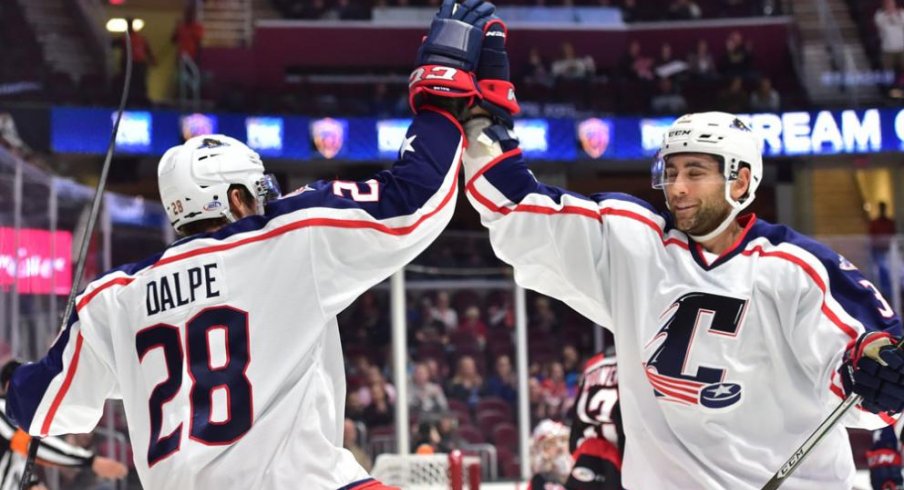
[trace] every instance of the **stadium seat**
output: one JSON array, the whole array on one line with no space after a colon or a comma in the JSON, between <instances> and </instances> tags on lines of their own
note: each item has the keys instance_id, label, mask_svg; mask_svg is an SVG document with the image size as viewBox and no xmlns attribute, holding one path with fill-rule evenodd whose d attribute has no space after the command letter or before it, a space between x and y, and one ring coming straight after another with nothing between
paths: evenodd
<instances>
[{"instance_id":1,"label":"stadium seat","mask_svg":"<svg viewBox=\"0 0 904 490\"><path fill-rule=\"evenodd\" d=\"M491 434L492 440L497 447L503 447L508 448L514 451L518 448L518 433L516 428L513 424L507 423L501 423L494 427Z\"/></svg>"},{"instance_id":2,"label":"stadium seat","mask_svg":"<svg viewBox=\"0 0 904 490\"><path fill-rule=\"evenodd\" d=\"M512 422L510 417L500 412L489 410L491 411L486 411L477 413L477 423L481 430L486 434L492 434L493 428L502 423L508 423Z\"/></svg>"},{"instance_id":3,"label":"stadium seat","mask_svg":"<svg viewBox=\"0 0 904 490\"><path fill-rule=\"evenodd\" d=\"M458 426L458 433L463 440L471 444L480 444L486 442L485 436L485 432L470 424Z\"/></svg>"},{"instance_id":4,"label":"stadium seat","mask_svg":"<svg viewBox=\"0 0 904 490\"><path fill-rule=\"evenodd\" d=\"M490 396L490 397L483 398L477 403L476 410L478 414L485 412L492 411L499 412L508 417L508 419L513 421L514 419L511 405L502 398Z\"/></svg>"}]
</instances>

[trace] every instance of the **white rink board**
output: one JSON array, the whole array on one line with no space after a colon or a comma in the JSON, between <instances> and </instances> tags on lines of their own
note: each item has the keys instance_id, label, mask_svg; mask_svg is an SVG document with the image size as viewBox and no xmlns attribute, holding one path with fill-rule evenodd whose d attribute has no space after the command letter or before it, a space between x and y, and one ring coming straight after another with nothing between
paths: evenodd
<instances>
[{"instance_id":1,"label":"white rink board","mask_svg":"<svg viewBox=\"0 0 904 490\"><path fill-rule=\"evenodd\" d=\"M527 482L522 483L516 482L507 482L503 483L481 483L480 490L526 490L528 486ZM871 490L869 475L868 471L860 470L856 474L853 490Z\"/></svg>"}]
</instances>

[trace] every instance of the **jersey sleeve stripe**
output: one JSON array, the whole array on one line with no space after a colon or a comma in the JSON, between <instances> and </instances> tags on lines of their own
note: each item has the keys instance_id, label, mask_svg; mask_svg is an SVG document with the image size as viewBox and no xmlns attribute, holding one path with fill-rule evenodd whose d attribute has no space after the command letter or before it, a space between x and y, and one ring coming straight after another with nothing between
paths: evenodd
<instances>
[{"instance_id":1,"label":"jersey sleeve stripe","mask_svg":"<svg viewBox=\"0 0 904 490\"><path fill-rule=\"evenodd\" d=\"M752 249L746 250L741 254L748 256L756 254L765 257L774 257L791 262L803 269L805 273L809 276L823 293L825 299L827 292L827 288L825 282L813 268L803 260L788 253L779 251L768 252L764 250L762 246L758 245ZM826 317L851 339L857 338L858 334L857 329L843 322L829 307L824 299L820 310L826 315Z\"/></svg>"},{"instance_id":2,"label":"jersey sleeve stripe","mask_svg":"<svg viewBox=\"0 0 904 490\"><path fill-rule=\"evenodd\" d=\"M49 432L52 421L68 390L71 384L76 372L83 343L83 337L79 331L76 341L75 349L62 385L56 395L45 417L40 430L42 436L46 436Z\"/></svg>"},{"instance_id":3,"label":"jersey sleeve stripe","mask_svg":"<svg viewBox=\"0 0 904 490\"><path fill-rule=\"evenodd\" d=\"M122 285L122 286L130 284L135 279L127 277L119 277L106 282L95 288L83 296L78 302L76 309L78 312L95 297L101 292L115 285Z\"/></svg>"}]
</instances>

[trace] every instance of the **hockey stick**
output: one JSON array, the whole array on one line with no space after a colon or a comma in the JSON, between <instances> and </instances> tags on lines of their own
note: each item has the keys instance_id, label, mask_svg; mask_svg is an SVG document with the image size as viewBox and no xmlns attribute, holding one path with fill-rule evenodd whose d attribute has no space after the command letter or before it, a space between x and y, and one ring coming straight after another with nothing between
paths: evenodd
<instances>
[{"instance_id":1,"label":"hockey stick","mask_svg":"<svg viewBox=\"0 0 904 490\"><path fill-rule=\"evenodd\" d=\"M761 490L773 490L779 488L785 479L789 477L812 450L849 409L862 401L862 397L852 392L843 401L816 429L781 467L765 485ZM904 348L904 337L894 346L897 350Z\"/></svg>"},{"instance_id":2,"label":"hockey stick","mask_svg":"<svg viewBox=\"0 0 904 490\"><path fill-rule=\"evenodd\" d=\"M74 279L67 301L61 321L61 332L67 325L74 308L75 300L84 271L87 253L91 236L99 213L102 198L115 146L118 130L128 97L132 71L132 62L131 39L128 30L124 31L125 47L123 54L126 58L126 65L123 90L117 112L100 177L93 198L88 220L81 240ZM33 436L30 441L26 463L20 482L20 490L26 490L32 486L32 477L41 437Z\"/></svg>"},{"instance_id":3,"label":"hockey stick","mask_svg":"<svg viewBox=\"0 0 904 490\"><path fill-rule=\"evenodd\" d=\"M797 468L805 458L830 430L850 408L858 404L863 398L859 395L851 393L844 400L816 429L782 466L762 488L762 490L774 490L779 488L782 484Z\"/></svg>"}]
</instances>

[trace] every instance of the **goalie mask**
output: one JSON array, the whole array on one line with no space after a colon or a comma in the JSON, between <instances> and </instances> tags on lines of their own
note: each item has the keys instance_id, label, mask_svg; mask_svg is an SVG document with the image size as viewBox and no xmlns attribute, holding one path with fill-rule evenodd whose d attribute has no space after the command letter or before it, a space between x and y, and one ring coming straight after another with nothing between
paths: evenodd
<instances>
[{"instance_id":1,"label":"goalie mask","mask_svg":"<svg viewBox=\"0 0 904 490\"><path fill-rule=\"evenodd\" d=\"M690 236L698 242L708 241L722 233L735 219L740 212L752 203L763 175L762 153L760 140L743 121L734 115L722 112L705 112L685 115L677 119L664 135L663 142L651 168L652 184L653 188L665 190L670 183L666 173L666 162L669 156L682 153L698 153L711 155L721 162L721 170L725 180L724 197L731 207L729 215L713 231L701 236ZM731 197L731 183L738 178L740 169L745 166L750 169L750 180L746 194L737 201Z\"/></svg>"},{"instance_id":2,"label":"goalie mask","mask_svg":"<svg viewBox=\"0 0 904 490\"><path fill-rule=\"evenodd\" d=\"M264 166L258 154L236 139L222 135L205 135L192 138L183 144L169 149L162 158L158 167L158 182L161 199L171 224L178 231L186 224L202 220L224 218L231 222L236 220L230 209L228 191L231 185L241 185L254 197L257 214L264 214L264 204L280 196L278 185L272 175L264 173Z\"/></svg>"}]
</instances>

